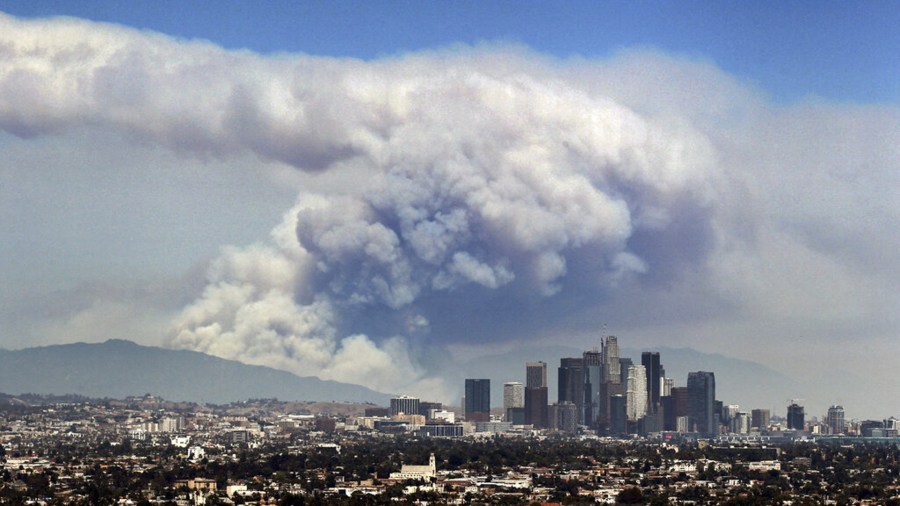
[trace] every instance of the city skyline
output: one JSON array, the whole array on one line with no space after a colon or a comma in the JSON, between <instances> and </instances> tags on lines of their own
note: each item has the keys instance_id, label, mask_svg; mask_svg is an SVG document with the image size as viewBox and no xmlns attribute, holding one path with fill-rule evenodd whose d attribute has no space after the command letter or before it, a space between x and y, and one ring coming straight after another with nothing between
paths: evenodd
<instances>
[{"instance_id":1,"label":"city skyline","mask_svg":"<svg viewBox=\"0 0 900 506\"><path fill-rule=\"evenodd\" d=\"M591 351L607 333L622 336L634 349L687 348L760 363L786 378L777 398L801 397L814 384L850 413L876 413L898 392L895 377L900 277L900 111L897 91L900 11L891 4L665 3L461 4L430 9L405 3L271 4L267 10L233 2L213 12L199 3L34 2L0 2L0 145L6 161L0 172L0 349L121 339L187 350L391 392L432 393L440 400L459 399L465 365L512 350L551 344Z\"/></svg>"}]
</instances>

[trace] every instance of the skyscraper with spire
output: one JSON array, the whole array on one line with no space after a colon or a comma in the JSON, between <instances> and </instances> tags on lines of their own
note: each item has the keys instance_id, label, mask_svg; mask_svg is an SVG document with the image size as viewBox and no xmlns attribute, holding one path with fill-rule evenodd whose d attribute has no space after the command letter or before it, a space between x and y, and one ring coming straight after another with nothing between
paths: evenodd
<instances>
[{"instance_id":1,"label":"skyscraper with spire","mask_svg":"<svg viewBox=\"0 0 900 506\"><path fill-rule=\"evenodd\" d=\"M621 375L619 351L617 337L610 335L605 338L603 345L602 358L603 356L603 368L606 382L618 384L621 383Z\"/></svg>"}]
</instances>

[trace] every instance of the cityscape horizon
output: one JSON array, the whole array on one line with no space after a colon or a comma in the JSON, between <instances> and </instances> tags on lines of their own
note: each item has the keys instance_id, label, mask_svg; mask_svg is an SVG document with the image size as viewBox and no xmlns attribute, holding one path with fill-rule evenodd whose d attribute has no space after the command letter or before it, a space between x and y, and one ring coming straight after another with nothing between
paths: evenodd
<instances>
[{"instance_id":1,"label":"cityscape horizon","mask_svg":"<svg viewBox=\"0 0 900 506\"><path fill-rule=\"evenodd\" d=\"M252 4L227 0L212 10L206 3L0 1L0 286L0 390L130 395L141 388L206 402L307 395L385 402L395 393L472 409L501 406L505 381L522 382L520 416L544 426L560 418L591 431L639 434L672 427L713 433L735 419L742 434L755 409L783 416L796 403L821 431L894 417L891 400L899 395L895 359L900 353L900 183L900 76L893 62L900 51L900 10L890 3L808 5L804 3L659 4L590 2L421 4L366 2Z\"/></svg>"}]
</instances>

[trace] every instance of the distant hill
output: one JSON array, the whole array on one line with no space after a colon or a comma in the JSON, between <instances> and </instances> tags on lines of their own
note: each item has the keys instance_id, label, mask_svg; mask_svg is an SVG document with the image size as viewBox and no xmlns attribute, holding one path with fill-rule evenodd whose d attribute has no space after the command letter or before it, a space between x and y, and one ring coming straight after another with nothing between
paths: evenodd
<instances>
[{"instance_id":1,"label":"distant hill","mask_svg":"<svg viewBox=\"0 0 900 506\"><path fill-rule=\"evenodd\" d=\"M249 365L196 352L144 346L126 340L109 340L102 343L79 343L30 348L16 351L0 350L0 392L11 394L33 393L42 394L76 394L91 397L122 398L150 393L169 400L214 403L225 403L253 398L276 398L287 401L333 401L370 402L382 405L388 405L390 396L361 386L321 380L314 377L303 377L266 367Z\"/></svg>"}]
</instances>

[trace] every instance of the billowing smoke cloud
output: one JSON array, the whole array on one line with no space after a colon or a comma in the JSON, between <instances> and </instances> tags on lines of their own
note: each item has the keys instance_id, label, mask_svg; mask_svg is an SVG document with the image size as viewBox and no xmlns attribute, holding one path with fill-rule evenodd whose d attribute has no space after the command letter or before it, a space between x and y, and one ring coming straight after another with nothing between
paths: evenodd
<instances>
[{"instance_id":1,"label":"billowing smoke cloud","mask_svg":"<svg viewBox=\"0 0 900 506\"><path fill-rule=\"evenodd\" d=\"M361 383L389 391L434 391L441 383L422 364L417 342L448 338L449 326L431 329L431 320L458 320L456 331L495 319L532 321L535 301L562 299L568 286L579 285L598 297L624 279L653 270L645 257L682 215L691 217L698 242L706 232L716 176L713 151L705 137L682 121L644 117L585 87L554 79L552 64L536 65L514 50L471 51L465 54L439 53L371 63L292 56L268 58L114 28L69 21L27 22L1 17L0 127L21 136L50 133L81 122L120 130L189 153L222 157L246 151L308 171L344 173L345 189L329 193L302 192L266 245L226 249L212 265L206 290L175 320L170 345L331 379ZM509 303L505 313L485 317L480 309L487 299Z\"/></svg>"}]
</instances>

